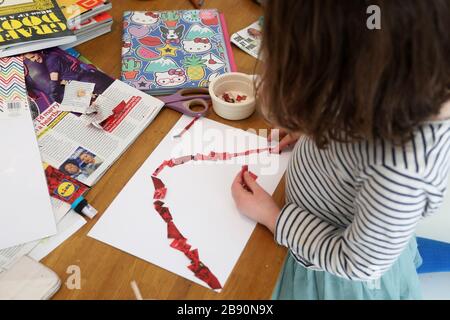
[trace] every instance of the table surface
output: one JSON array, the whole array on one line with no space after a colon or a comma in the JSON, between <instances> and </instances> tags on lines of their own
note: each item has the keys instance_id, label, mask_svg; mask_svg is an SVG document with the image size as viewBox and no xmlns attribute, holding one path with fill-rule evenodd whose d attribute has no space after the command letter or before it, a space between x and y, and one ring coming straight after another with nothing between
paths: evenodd
<instances>
[{"instance_id":1,"label":"table surface","mask_svg":"<svg viewBox=\"0 0 450 320\"><path fill-rule=\"evenodd\" d=\"M88 223L74 235L44 259L43 263L56 272L64 282L61 290L55 295L54 299L134 299L135 297L130 285L131 281L136 280L144 299L269 299L287 251L274 243L272 234L262 226L258 225L221 293L217 293L140 259L91 238L87 234L117 195L181 116L177 112L164 108L158 116L136 141L105 175L88 194L88 199L99 211L99 215ZM116 78L120 76L121 56L122 12L128 10L154 10L191 9L193 5L187 0L126 0L112 0L114 24L112 32L81 45L75 48L106 73ZM240 30L258 19L262 13L260 7L250 0L207 0L204 8L217 8L225 14L230 34ZM244 121L227 121L220 118L211 111L208 118L245 130L249 128L260 129L268 126L257 113ZM256 64L255 59L234 47L233 49L239 71L249 73L254 71ZM64 284L70 275L67 268L73 265L79 266L81 271L81 290L70 290ZM274 195L279 205L283 204L285 182L281 182Z\"/></svg>"}]
</instances>

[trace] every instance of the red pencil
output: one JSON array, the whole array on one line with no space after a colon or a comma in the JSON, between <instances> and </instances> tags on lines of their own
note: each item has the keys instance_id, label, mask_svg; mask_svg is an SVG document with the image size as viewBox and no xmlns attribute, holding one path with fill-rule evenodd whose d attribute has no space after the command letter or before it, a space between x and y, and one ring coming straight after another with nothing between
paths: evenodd
<instances>
[{"instance_id":1,"label":"red pencil","mask_svg":"<svg viewBox=\"0 0 450 320\"><path fill-rule=\"evenodd\" d=\"M174 138L179 138L188 131L201 116L196 116L180 133L174 136Z\"/></svg>"}]
</instances>

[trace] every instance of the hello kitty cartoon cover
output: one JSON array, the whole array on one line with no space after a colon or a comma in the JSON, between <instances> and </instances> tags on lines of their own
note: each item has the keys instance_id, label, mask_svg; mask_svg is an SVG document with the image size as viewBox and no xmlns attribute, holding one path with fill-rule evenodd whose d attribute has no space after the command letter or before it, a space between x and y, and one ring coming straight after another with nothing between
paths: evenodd
<instances>
[{"instance_id":1,"label":"hello kitty cartoon cover","mask_svg":"<svg viewBox=\"0 0 450 320\"><path fill-rule=\"evenodd\" d=\"M214 9L201 10L165 11L156 12L130 11L124 13L123 26L122 69L122 81L140 90L153 95L161 95L173 93L180 89L187 88L207 87L210 81L222 74L236 70L224 16Z\"/></svg>"}]
</instances>

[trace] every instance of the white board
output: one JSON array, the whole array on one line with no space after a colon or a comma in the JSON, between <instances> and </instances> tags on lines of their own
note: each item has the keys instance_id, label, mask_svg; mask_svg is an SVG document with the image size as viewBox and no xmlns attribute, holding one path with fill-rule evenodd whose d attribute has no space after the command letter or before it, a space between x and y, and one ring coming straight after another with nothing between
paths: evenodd
<instances>
[{"instance_id":1,"label":"white board","mask_svg":"<svg viewBox=\"0 0 450 320\"><path fill-rule=\"evenodd\" d=\"M158 176L166 185L168 192L164 202L169 207L175 223L182 234L194 248L198 248L201 261L206 265L224 286L255 227L255 223L241 215L236 208L231 195L231 183L244 164L249 164L249 169L258 176L258 181L269 193L273 193L280 181L286 168L290 154L274 155L262 154L218 162L192 162L172 168L167 168ZM208 287L204 282L196 278L188 268L189 260L180 252L170 247L170 241L167 237L167 226L153 207L153 187L151 175L162 162L176 157L200 153L207 154L211 151L232 153L253 149L267 147L267 140L252 133L246 132L206 119L201 119L179 140L173 139L193 118L182 117L133 177L90 232L89 236L129 253L202 285Z\"/></svg>"}]
</instances>

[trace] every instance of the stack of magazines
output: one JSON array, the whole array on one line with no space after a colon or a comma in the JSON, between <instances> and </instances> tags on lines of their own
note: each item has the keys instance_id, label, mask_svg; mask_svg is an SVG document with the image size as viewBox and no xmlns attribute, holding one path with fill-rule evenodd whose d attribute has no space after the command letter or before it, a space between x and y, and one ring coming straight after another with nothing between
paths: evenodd
<instances>
[{"instance_id":1,"label":"stack of magazines","mask_svg":"<svg viewBox=\"0 0 450 320\"><path fill-rule=\"evenodd\" d=\"M98 37L111 31L113 21L112 17L108 11L111 10L112 6L111 2L107 0L88 0L84 1L74 0L57 0L58 3L63 13L67 20L67 24L69 28L76 35L77 39L69 43L60 46L65 49L73 47Z\"/></svg>"},{"instance_id":2,"label":"stack of magazines","mask_svg":"<svg viewBox=\"0 0 450 320\"><path fill-rule=\"evenodd\" d=\"M66 19L59 6L55 0L40 1L16 0L11 0L7 1L0 1L0 19L2 26L0 29L0 57L4 57L21 54L25 52L40 50L45 48L63 45L73 42L76 38L68 26Z\"/></svg>"}]
</instances>

